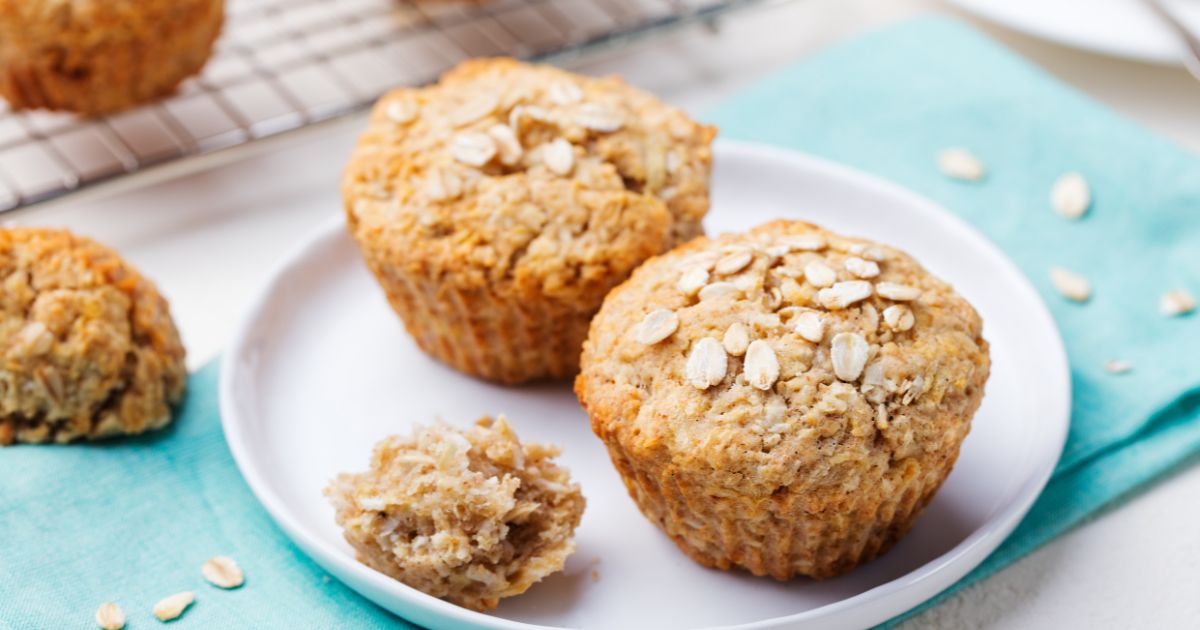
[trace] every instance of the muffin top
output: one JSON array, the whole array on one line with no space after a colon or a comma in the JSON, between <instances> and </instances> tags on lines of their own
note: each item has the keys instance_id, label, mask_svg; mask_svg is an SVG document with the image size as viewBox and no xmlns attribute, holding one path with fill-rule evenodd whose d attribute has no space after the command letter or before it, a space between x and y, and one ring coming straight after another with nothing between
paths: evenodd
<instances>
[{"instance_id":1,"label":"muffin top","mask_svg":"<svg viewBox=\"0 0 1200 630\"><path fill-rule=\"evenodd\" d=\"M58 230L18 228L0 230L0 443L13 441L57 441L135 432L163 424L170 416L168 405L181 399L185 383L184 350L165 301L153 286L110 249L88 239Z\"/></svg>"},{"instance_id":2,"label":"muffin top","mask_svg":"<svg viewBox=\"0 0 1200 630\"><path fill-rule=\"evenodd\" d=\"M714 129L692 122L685 114L614 78L596 79L506 59L468 61L443 76L438 84L424 88L395 90L380 100L345 172L343 188L350 229L361 244L411 273L428 274L463 289L487 286L499 293L533 291L571 303L593 300L596 307L605 292L644 259L697 234L708 207L707 182Z\"/></svg>"},{"instance_id":3,"label":"muffin top","mask_svg":"<svg viewBox=\"0 0 1200 630\"><path fill-rule=\"evenodd\" d=\"M907 458L953 458L979 403L990 364L979 315L963 298L901 251L859 239L843 237L803 222L775 221L744 233L697 240L649 261L609 295L591 327L576 388L598 435L640 458L651 458L710 485L710 492L766 497L784 488L799 492L835 489L849 493L870 476L884 480L888 468Z\"/></svg>"}]
</instances>

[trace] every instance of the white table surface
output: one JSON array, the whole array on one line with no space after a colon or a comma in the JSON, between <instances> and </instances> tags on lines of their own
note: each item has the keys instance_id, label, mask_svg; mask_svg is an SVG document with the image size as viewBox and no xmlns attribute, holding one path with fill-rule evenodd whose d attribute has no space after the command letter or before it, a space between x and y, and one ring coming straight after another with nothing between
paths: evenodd
<instances>
[{"instance_id":1,"label":"white table surface","mask_svg":"<svg viewBox=\"0 0 1200 630\"><path fill-rule=\"evenodd\" d=\"M219 353L249 297L285 252L323 219L340 212L337 184L342 164L362 123L358 118L295 135L234 163L116 195L79 197L17 215L15 222L65 227L98 238L120 250L164 289L182 331L193 368ZM1181 470L997 575L917 618L909 627L1059 628L1198 627L1200 611L1200 465ZM571 66L586 73L622 73L632 82L697 112L746 84L825 45L870 28L928 10L956 12L931 0L807 0L756 11L724 20L717 36L695 28ZM1130 117L1195 150L1200 148L1200 86L1181 70L1104 58L1055 46L976 22L990 34L1065 80Z\"/></svg>"}]
</instances>

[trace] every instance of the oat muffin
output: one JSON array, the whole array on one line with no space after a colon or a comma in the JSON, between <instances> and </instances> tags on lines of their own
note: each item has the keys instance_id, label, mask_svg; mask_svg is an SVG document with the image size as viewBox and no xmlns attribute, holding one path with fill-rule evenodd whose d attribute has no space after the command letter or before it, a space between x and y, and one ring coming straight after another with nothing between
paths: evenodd
<instances>
[{"instance_id":1,"label":"oat muffin","mask_svg":"<svg viewBox=\"0 0 1200 630\"><path fill-rule=\"evenodd\" d=\"M392 91L379 102L345 172L343 190L349 228L392 305L422 350L463 372L504 384L574 375L587 326L606 293L647 258L702 233L701 221L707 211L713 128L694 123L685 114L614 78L594 79L505 59L469 61L443 76L437 86Z\"/></svg>"},{"instance_id":2,"label":"oat muffin","mask_svg":"<svg viewBox=\"0 0 1200 630\"><path fill-rule=\"evenodd\" d=\"M442 424L418 428L411 437L391 436L376 445L368 472L339 475L325 491L336 509L336 519L363 563L421 591L478 611L495 608L500 598L519 595L546 576L562 569L566 559L575 549L573 535L586 505L578 485L571 482L568 471L552 462L560 449L539 444L521 444L502 415L497 421L485 417L465 431Z\"/></svg>"},{"instance_id":3,"label":"oat muffin","mask_svg":"<svg viewBox=\"0 0 1200 630\"><path fill-rule=\"evenodd\" d=\"M0 0L0 93L14 109L44 109L72 111L87 115L105 114L170 94L184 79L200 71L207 60L223 21L224 0Z\"/></svg>"},{"instance_id":4,"label":"oat muffin","mask_svg":"<svg viewBox=\"0 0 1200 630\"><path fill-rule=\"evenodd\" d=\"M0 230L0 444L65 442L141 432L162 427L171 421L171 407L182 399L186 381L185 353L166 303L154 286L110 249L88 239L57 230L16 228Z\"/></svg>"},{"instance_id":5,"label":"oat muffin","mask_svg":"<svg viewBox=\"0 0 1200 630\"><path fill-rule=\"evenodd\" d=\"M777 221L740 234L698 240L648 262L610 294L591 327L575 389L640 510L696 561L715 568L743 567L758 576L831 578L881 553L906 532L950 472L982 396L990 365L979 316L965 300L903 252L862 240L842 237L803 222Z\"/></svg>"}]
</instances>

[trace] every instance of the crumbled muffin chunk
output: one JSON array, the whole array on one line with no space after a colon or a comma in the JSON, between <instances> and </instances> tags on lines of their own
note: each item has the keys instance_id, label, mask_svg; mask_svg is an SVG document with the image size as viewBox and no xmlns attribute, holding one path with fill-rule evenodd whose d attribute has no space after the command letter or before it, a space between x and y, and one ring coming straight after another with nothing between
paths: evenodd
<instances>
[{"instance_id":1,"label":"crumbled muffin chunk","mask_svg":"<svg viewBox=\"0 0 1200 630\"><path fill-rule=\"evenodd\" d=\"M418 428L410 437L389 436L375 447L368 472L339 475L325 491L336 509L336 519L363 563L414 588L473 610L494 609L500 598L519 595L546 576L562 569L566 559L575 549L573 533L580 521L586 503L577 484L571 482L568 471L551 461L560 451L554 447L520 442L503 416L496 420L484 418L465 431L442 424Z\"/></svg>"}]
</instances>

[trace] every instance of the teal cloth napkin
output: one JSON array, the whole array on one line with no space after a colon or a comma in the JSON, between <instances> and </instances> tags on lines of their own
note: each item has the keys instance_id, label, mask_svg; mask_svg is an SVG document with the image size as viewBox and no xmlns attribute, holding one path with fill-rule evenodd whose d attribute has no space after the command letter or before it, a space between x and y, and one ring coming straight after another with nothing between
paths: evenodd
<instances>
[{"instance_id":1,"label":"teal cloth napkin","mask_svg":"<svg viewBox=\"0 0 1200 630\"><path fill-rule=\"evenodd\" d=\"M814 153L893 179L942 203L998 242L1042 291L1064 335L1071 359L1075 392L1071 434L1056 474L1028 516L1001 548L950 592L1001 569L1116 499L1200 452L1200 317L1165 319L1156 312L1160 293L1179 286L1200 294L1200 159L1091 102L970 29L947 18L926 17L895 25L825 51L742 93L711 113L724 137L766 142ZM186 589L197 592L197 602L175 626L202 628L410 628L330 578L292 546L259 506L236 470L221 434L216 403L216 367L211 365L192 376L188 397L171 429L149 436L100 444L0 449L0 628L88 627L98 603L114 599L127 611L131 628L156 626L149 609L162 596ZM1071 224L1051 213L1047 198L1052 181L1068 170L1079 170L1091 181L1096 201L1089 216ZM934 168L933 155L946 146L966 146L982 158L990 174L977 185L947 180ZM1047 268L1057 264L1088 273L1096 293L1086 306L1066 303L1049 287ZM214 554L231 555L247 570L246 587L223 592L202 582L198 566ZM1118 377L1102 370L1104 361L1115 356L1134 362L1134 372Z\"/></svg>"}]
</instances>

